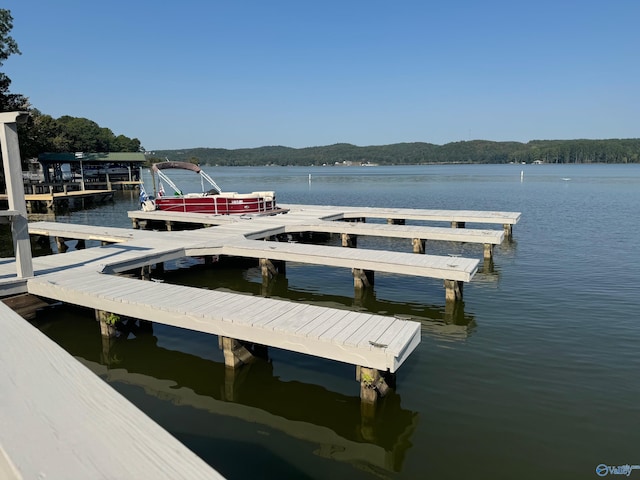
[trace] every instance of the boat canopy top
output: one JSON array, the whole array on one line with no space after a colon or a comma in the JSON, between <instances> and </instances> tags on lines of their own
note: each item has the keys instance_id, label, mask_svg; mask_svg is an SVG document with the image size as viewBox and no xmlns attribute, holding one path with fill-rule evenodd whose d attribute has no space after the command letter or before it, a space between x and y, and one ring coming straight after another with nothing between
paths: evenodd
<instances>
[{"instance_id":1,"label":"boat canopy top","mask_svg":"<svg viewBox=\"0 0 640 480\"><path fill-rule=\"evenodd\" d=\"M205 193L204 180L206 180L213 188L207 191L210 193L222 193L221 189L212 178L197 165L188 162L170 161L157 163L152 165L152 171L157 174L160 179L164 181L178 194L182 195L181 191L166 174L164 174L162 170L169 169L180 169L192 171L200 175L202 192ZM155 189L155 181L154 183L154 191Z\"/></svg>"},{"instance_id":2,"label":"boat canopy top","mask_svg":"<svg viewBox=\"0 0 640 480\"><path fill-rule=\"evenodd\" d=\"M200 173L201 169L198 165L188 162L170 161L166 161L168 162L164 162L153 164L152 168L154 172L165 169L182 169L194 171L196 173Z\"/></svg>"}]
</instances>

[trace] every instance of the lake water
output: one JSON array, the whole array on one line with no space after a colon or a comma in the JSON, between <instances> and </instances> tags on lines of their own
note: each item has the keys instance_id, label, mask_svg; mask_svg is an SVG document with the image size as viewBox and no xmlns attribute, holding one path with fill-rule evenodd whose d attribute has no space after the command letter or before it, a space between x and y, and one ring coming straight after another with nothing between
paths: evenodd
<instances>
[{"instance_id":1,"label":"lake water","mask_svg":"<svg viewBox=\"0 0 640 480\"><path fill-rule=\"evenodd\" d=\"M397 373L397 389L379 403L375 419L360 416L359 385L352 366L272 349L268 361L258 361L244 368L231 389L225 382L225 370L216 337L155 325L152 332L117 338L105 354L93 313L66 307L50 310L36 320L40 328L228 478L469 479L597 478L596 466L640 465L640 379L640 294L640 221L640 165L458 165L454 166L262 168L208 168L225 191L276 190L279 203L515 211L523 213L511 241L495 248L494 265L485 265L464 290L464 304L453 311L446 309L441 281L377 273L374 290L362 299L355 299L351 274L348 270L289 264L286 279L277 280L269 296L389 315L403 314L423 323L421 344ZM255 264L207 267L185 260L166 272L165 281L261 295L261 276ZM139 208L136 192L119 192L113 204L57 217L57 221L131 227L125 211ZM427 242L427 253L454 254L482 258L482 246ZM410 243L361 238L357 247L411 250Z\"/></svg>"}]
</instances>

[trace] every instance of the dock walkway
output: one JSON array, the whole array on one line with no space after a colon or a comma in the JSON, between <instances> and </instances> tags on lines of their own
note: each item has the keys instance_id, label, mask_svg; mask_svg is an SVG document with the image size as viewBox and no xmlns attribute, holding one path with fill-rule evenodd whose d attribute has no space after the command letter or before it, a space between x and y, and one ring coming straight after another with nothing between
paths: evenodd
<instances>
[{"instance_id":1,"label":"dock walkway","mask_svg":"<svg viewBox=\"0 0 640 480\"><path fill-rule=\"evenodd\" d=\"M28 224L30 234L69 239L101 241L101 246L33 259L34 276L24 279L10 276L11 260L0 261L0 293L5 288L26 292L40 297L88 307L100 312L155 322L217 335L225 352L225 362L236 367L239 358L238 343L270 346L353 364L361 371L386 372L394 374L420 342L420 323L408 320L232 293L226 293L128 278L116 274L191 256L225 255L259 259L263 269L263 280L270 270L263 265L273 262L294 262L352 269L355 287L358 281L372 283L374 271L444 280L447 300L461 297L462 283L471 281L478 268L479 259L330 246L270 240L284 234L314 232L380 236L498 244L504 237L503 231L448 228L399 224L398 219L437 217L442 214L399 209L360 209L292 206L288 214L269 216L228 217L189 215L187 221L218 226L193 230L173 231L136 230L46 222ZM485 220L492 217L496 222L517 221L520 215L497 214L468 213L454 218ZM362 216L395 219L386 225L341 221ZM185 213L176 218L184 222ZM362 393L364 377L360 377Z\"/></svg>"},{"instance_id":2,"label":"dock walkway","mask_svg":"<svg viewBox=\"0 0 640 480\"><path fill-rule=\"evenodd\" d=\"M0 478L10 480L45 478L138 479L143 478L166 479L223 479L221 475L101 379L0 301L0 388L2 403L0 410Z\"/></svg>"},{"instance_id":3,"label":"dock walkway","mask_svg":"<svg viewBox=\"0 0 640 480\"><path fill-rule=\"evenodd\" d=\"M34 277L28 281L28 290L31 294L121 315L283 349L394 373L420 342L420 323L394 318L264 298L133 279L120 276L99 274L89 266Z\"/></svg>"}]
</instances>

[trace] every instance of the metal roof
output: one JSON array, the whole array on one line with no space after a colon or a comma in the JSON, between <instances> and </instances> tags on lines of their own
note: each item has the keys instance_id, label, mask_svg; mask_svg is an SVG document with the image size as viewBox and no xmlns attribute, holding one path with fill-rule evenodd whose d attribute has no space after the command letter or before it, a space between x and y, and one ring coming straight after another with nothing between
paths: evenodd
<instances>
[{"instance_id":1,"label":"metal roof","mask_svg":"<svg viewBox=\"0 0 640 480\"><path fill-rule=\"evenodd\" d=\"M63 153L43 153L38 156L39 163L52 163L57 162L62 163L81 162L95 162L124 163L128 162L133 163L141 163L145 162L145 157L143 152L112 152L90 153L78 152L74 153L68 152Z\"/></svg>"}]
</instances>

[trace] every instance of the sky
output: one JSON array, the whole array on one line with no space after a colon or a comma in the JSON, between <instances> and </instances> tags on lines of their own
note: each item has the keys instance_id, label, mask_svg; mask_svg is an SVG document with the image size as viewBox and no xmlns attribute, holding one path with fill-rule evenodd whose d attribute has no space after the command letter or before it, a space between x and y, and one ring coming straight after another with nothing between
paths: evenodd
<instances>
[{"instance_id":1,"label":"sky","mask_svg":"<svg viewBox=\"0 0 640 480\"><path fill-rule=\"evenodd\" d=\"M3 5L13 16L12 36L23 53L6 59L2 68L12 81L10 92L26 95L34 108L55 118L65 115L87 118L117 134L139 139L146 151L202 147L234 149L276 145L298 148L346 143L363 146L410 142L442 144L476 139L525 142L537 139L640 138L640 1L634 0L509 0L403 0L391 1L365 0L183 0L178 2L150 0L4 0Z\"/></svg>"}]
</instances>

